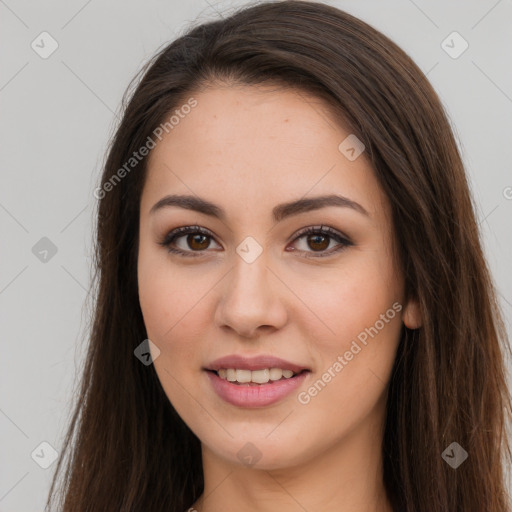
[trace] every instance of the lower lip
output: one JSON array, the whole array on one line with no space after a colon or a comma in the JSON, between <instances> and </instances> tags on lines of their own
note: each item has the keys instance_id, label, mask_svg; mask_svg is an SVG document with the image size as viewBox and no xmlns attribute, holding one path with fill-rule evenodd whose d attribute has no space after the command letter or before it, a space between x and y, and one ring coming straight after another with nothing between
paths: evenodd
<instances>
[{"instance_id":1,"label":"lower lip","mask_svg":"<svg viewBox=\"0 0 512 512\"><path fill-rule=\"evenodd\" d=\"M290 394L300 386L309 372L303 372L292 378L275 381L270 381L266 384L252 384L248 385L242 384L236 384L221 378L214 372L207 370L207 374L214 389L218 396L230 404L240 407L248 407L252 408L268 406L277 402Z\"/></svg>"}]
</instances>

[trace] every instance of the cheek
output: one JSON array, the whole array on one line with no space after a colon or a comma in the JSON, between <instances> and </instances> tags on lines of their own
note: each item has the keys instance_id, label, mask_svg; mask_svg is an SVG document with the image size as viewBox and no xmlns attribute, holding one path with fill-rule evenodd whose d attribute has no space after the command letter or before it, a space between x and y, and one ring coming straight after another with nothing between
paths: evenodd
<instances>
[{"instance_id":1,"label":"cheek","mask_svg":"<svg viewBox=\"0 0 512 512\"><path fill-rule=\"evenodd\" d=\"M368 253L364 254L356 254L346 265L346 270L339 270L333 269L329 274L329 280L323 279L305 284L303 288L307 304L315 315L308 315L308 321L310 332L317 332L321 328L322 338L326 344L326 349L329 345L337 349L341 349L361 332L374 325L377 320L391 308L393 304L400 296L400 291L397 285L398 281L393 276L391 266L383 264L377 254ZM392 310L389 315L390 322L386 322L386 326L390 325L393 318L397 316L396 311ZM390 330L384 328L382 332Z\"/></svg>"},{"instance_id":2,"label":"cheek","mask_svg":"<svg viewBox=\"0 0 512 512\"><path fill-rule=\"evenodd\" d=\"M308 393L318 407L331 407L335 403L361 412L371 407L383 391L389 379L399 340L401 328L401 305L397 299L401 298L398 280L394 276L391 264L384 263L377 253L357 254L349 266L350 272L333 272L328 282L322 282L320 286L309 287L308 304L321 320L323 324L313 314L305 327L310 333L318 332L319 326L324 334L310 338L311 349L320 356L316 378L321 380Z\"/></svg>"},{"instance_id":3,"label":"cheek","mask_svg":"<svg viewBox=\"0 0 512 512\"><path fill-rule=\"evenodd\" d=\"M196 365L197 375L190 371L190 362L197 362L198 350L197 341L200 337L200 331L204 331L205 327L201 325L201 318L205 316L201 311L201 297L205 292L199 283L196 287L191 282L190 275L176 270L163 258L147 257L142 253L139 259L138 270L139 300L148 337L160 350L159 357L154 360L154 367L166 395L181 416L188 418L200 415L201 411L194 409L188 390L194 389L195 380L200 372L199 364Z\"/></svg>"},{"instance_id":4,"label":"cheek","mask_svg":"<svg viewBox=\"0 0 512 512\"><path fill-rule=\"evenodd\" d=\"M167 279L163 278L161 273L155 268L143 265L139 265L139 300L146 328L149 338L153 340L160 346L166 336L166 332L173 326L173 313L177 305L176 295L170 287Z\"/></svg>"},{"instance_id":5,"label":"cheek","mask_svg":"<svg viewBox=\"0 0 512 512\"><path fill-rule=\"evenodd\" d=\"M148 249L146 245L142 245L139 252L138 265L138 286L139 300L149 338L152 336L159 345L164 342L172 335L175 328L173 326L192 309L194 295L190 280L183 272L177 271L175 266L168 260L163 252Z\"/></svg>"},{"instance_id":6,"label":"cheek","mask_svg":"<svg viewBox=\"0 0 512 512\"><path fill-rule=\"evenodd\" d=\"M198 272L191 267L187 269L178 268L164 257L147 257L142 253L139 258L138 271L139 300L148 338L158 346L161 352L160 356L155 362L155 366L163 365L167 368L173 368L173 373L186 367L185 362L198 361L198 345L211 325L211 313L205 310L208 304L208 291L212 289L219 278Z\"/></svg>"}]
</instances>

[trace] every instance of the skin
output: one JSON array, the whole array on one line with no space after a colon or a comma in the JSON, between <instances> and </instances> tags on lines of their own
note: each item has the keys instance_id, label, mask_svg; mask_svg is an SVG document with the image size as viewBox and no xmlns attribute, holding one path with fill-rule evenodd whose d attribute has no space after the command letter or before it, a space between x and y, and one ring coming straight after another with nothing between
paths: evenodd
<instances>
[{"instance_id":1,"label":"skin","mask_svg":"<svg viewBox=\"0 0 512 512\"><path fill-rule=\"evenodd\" d=\"M200 512L251 510L256 512L337 511L392 511L384 491L381 452L387 389L403 322L412 329L422 325L417 302L404 303L404 281L392 258L393 233L389 204L364 153L351 162L337 148L350 133L329 114L328 105L302 91L255 86L215 86L193 95L199 104L150 152L148 172L141 199L138 268L139 298L148 336L161 352L153 363L163 388L176 410L202 443L205 492L193 507ZM202 368L218 357L236 353L246 355L270 354L312 369L299 389L274 405L253 409L230 405L217 396ZM366 328L372 326L396 301L403 307L308 404L298 403L297 392L308 390ZM279 203L331 193L342 194L366 208L369 218L352 209L331 206L273 222L270 211ZM163 208L150 215L150 208L167 194L194 194L226 209L226 221L175 206ZM185 235L174 241L174 247L201 254L198 258L176 255L157 243L174 228L198 225L212 232L210 243L196 243ZM317 257L341 246L334 238L327 238L323 246L312 236L295 236L302 227L328 225L349 239L353 244L325 257ZM262 254L249 265L235 249L249 235L261 245ZM261 457L254 466L244 465L236 454L248 441L255 445Z\"/></svg>"}]
</instances>

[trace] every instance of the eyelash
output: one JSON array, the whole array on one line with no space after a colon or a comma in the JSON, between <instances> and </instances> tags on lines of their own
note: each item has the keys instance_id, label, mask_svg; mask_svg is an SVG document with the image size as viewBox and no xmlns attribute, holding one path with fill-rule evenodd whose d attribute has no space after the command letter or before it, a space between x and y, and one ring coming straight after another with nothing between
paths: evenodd
<instances>
[{"instance_id":1,"label":"eyelash","mask_svg":"<svg viewBox=\"0 0 512 512\"><path fill-rule=\"evenodd\" d=\"M353 246L352 242L333 229L327 226L311 226L300 231L294 239L293 242L310 234L316 234L325 235L336 240L340 245L339 249L327 251L311 252L315 255L305 255L306 258L315 258L331 256L340 252L349 246ZM185 251L171 247L171 244L177 239L188 234L200 234L210 238L214 238L212 234L207 230L198 226L186 226L175 229L169 233L158 243L172 253L187 257L194 257L201 256L206 251ZM310 251L298 251L307 253Z\"/></svg>"}]
</instances>

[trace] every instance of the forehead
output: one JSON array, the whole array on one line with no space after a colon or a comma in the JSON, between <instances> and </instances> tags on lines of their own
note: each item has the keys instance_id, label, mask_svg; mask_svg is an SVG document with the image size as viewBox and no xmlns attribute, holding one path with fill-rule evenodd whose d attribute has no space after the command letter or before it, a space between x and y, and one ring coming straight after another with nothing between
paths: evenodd
<instances>
[{"instance_id":1,"label":"forehead","mask_svg":"<svg viewBox=\"0 0 512 512\"><path fill-rule=\"evenodd\" d=\"M143 199L149 195L155 200L165 193L190 193L208 197L214 196L217 202L225 200L230 204L256 208L264 204L273 196L275 203L302 197L308 194L316 195L337 192L362 203L370 213L376 209L383 198L372 169L364 153L354 161L348 160L337 147L351 134L335 119L326 102L303 91L265 86L228 86L211 88L190 95L197 102L196 106L180 116L179 120L150 153Z\"/></svg>"}]
</instances>

